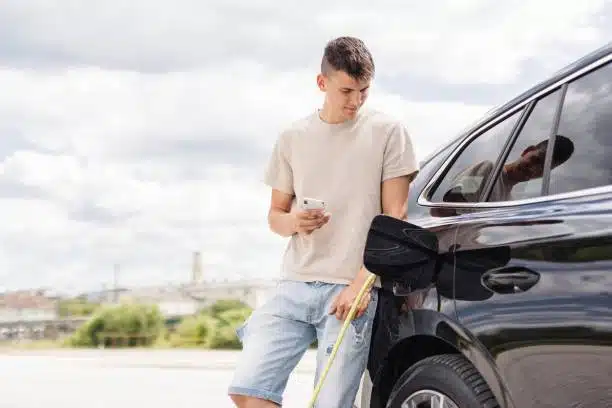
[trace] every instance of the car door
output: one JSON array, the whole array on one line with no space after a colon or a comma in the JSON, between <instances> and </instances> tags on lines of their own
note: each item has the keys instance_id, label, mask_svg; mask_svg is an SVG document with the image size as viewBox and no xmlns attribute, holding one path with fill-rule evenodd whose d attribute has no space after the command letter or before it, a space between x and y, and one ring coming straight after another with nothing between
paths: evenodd
<instances>
[{"instance_id":1,"label":"car door","mask_svg":"<svg viewBox=\"0 0 612 408\"><path fill-rule=\"evenodd\" d=\"M458 319L476 341L487 349L515 407L612 407L612 229L612 64L600 60L601 65L575 75L528 105L510 144L506 145L502 159L490 168L497 176L482 181L485 186L479 192L473 189L479 180L453 181L448 185L464 187L480 200L458 219L455 278L453 291ZM533 146L545 147L545 156L533 159ZM483 259L476 267L463 259ZM448 200L457 200L461 189L455 190ZM487 158L474 155L474 162ZM467 175L478 178L478 171ZM543 163L542 172L536 167Z\"/></svg>"}]
</instances>

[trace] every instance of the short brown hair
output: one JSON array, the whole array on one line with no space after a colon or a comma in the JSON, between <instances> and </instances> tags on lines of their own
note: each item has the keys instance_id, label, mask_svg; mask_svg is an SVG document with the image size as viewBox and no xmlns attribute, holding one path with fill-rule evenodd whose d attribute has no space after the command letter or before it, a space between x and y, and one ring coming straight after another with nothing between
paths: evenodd
<instances>
[{"instance_id":1,"label":"short brown hair","mask_svg":"<svg viewBox=\"0 0 612 408\"><path fill-rule=\"evenodd\" d=\"M374 62L371 54L363 41L357 38L345 36L334 39L327 43L322 60L321 67L321 72L326 75L330 73L331 70L342 71L354 78L360 80L369 80L374 76L375 70Z\"/></svg>"},{"instance_id":2,"label":"short brown hair","mask_svg":"<svg viewBox=\"0 0 612 408\"><path fill-rule=\"evenodd\" d=\"M574 145L572 141L568 138L564 136L560 135L556 135L554 143L552 166L555 167L566 162L570 158L574 151ZM534 146L538 149L542 150L545 154L547 149L549 140L545 140Z\"/></svg>"}]
</instances>

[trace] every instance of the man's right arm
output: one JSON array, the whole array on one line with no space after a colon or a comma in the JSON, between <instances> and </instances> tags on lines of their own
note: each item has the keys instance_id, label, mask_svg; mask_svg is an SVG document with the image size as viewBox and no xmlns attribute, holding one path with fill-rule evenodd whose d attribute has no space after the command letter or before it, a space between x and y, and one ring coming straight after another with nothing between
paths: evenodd
<instances>
[{"instance_id":1,"label":"man's right arm","mask_svg":"<svg viewBox=\"0 0 612 408\"><path fill-rule=\"evenodd\" d=\"M296 233L296 223L294 218L290 211L291 211L291 205L293 196L275 189L272 189L271 200L268 216L268 222L271 230L276 233L284 237L290 236Z\"/></svg>"}]
</instances>

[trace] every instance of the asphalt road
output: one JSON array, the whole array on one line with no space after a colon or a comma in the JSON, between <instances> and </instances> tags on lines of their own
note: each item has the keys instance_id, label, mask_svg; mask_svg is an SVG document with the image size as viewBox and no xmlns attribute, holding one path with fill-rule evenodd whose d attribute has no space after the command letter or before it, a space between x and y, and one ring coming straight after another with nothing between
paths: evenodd
<instances>
[{"instance_id":1,"label":"asphalt road","mask_svg":"<svg viewBox=\"0 0 612 408\"><path fill-rule=\"evenodd\" d=\"M77 408L161 408L200 407L233 408L226 394L237 353L231 352L132 350L128 351L90 350L0 352L0 408L42 408L46 407ZM314 369L314 353L309 352L300 363L289 382L286 393L286 407L302 407L306 405L312 389Z\"/></svg>"}]
</instances>

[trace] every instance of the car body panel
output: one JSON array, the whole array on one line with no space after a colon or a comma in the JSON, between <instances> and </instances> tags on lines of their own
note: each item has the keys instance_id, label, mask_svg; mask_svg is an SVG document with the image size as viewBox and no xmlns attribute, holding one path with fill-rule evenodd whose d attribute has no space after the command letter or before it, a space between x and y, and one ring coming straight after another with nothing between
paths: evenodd
<instances>
[{"instance_id":1,"label":"car body panel","mask_svg":"<svg viewBox=\"0 0 612 408\"><path fill-rule=\"evenodd\" d=\"M510 271L516 278L495 287L502 293L494 292L484 287L482 278L468 278L461 297L455 295L456 311L461 326L470 333L487 349L517 406L538 408L552 406L612 406L612 393L610 389L610 375L612 371L612 192L499 211L492 215L483 212L458 223L457 258L466 253L476 254L496 248L508 248L509 257L499 257L498 272ZM518 271L527 271L538 278L521 288L522 277ZM455 276L458 283L472 273L457 268ZM512 289L513 282L519 286Z\"/></svg>"}]
</instances>

